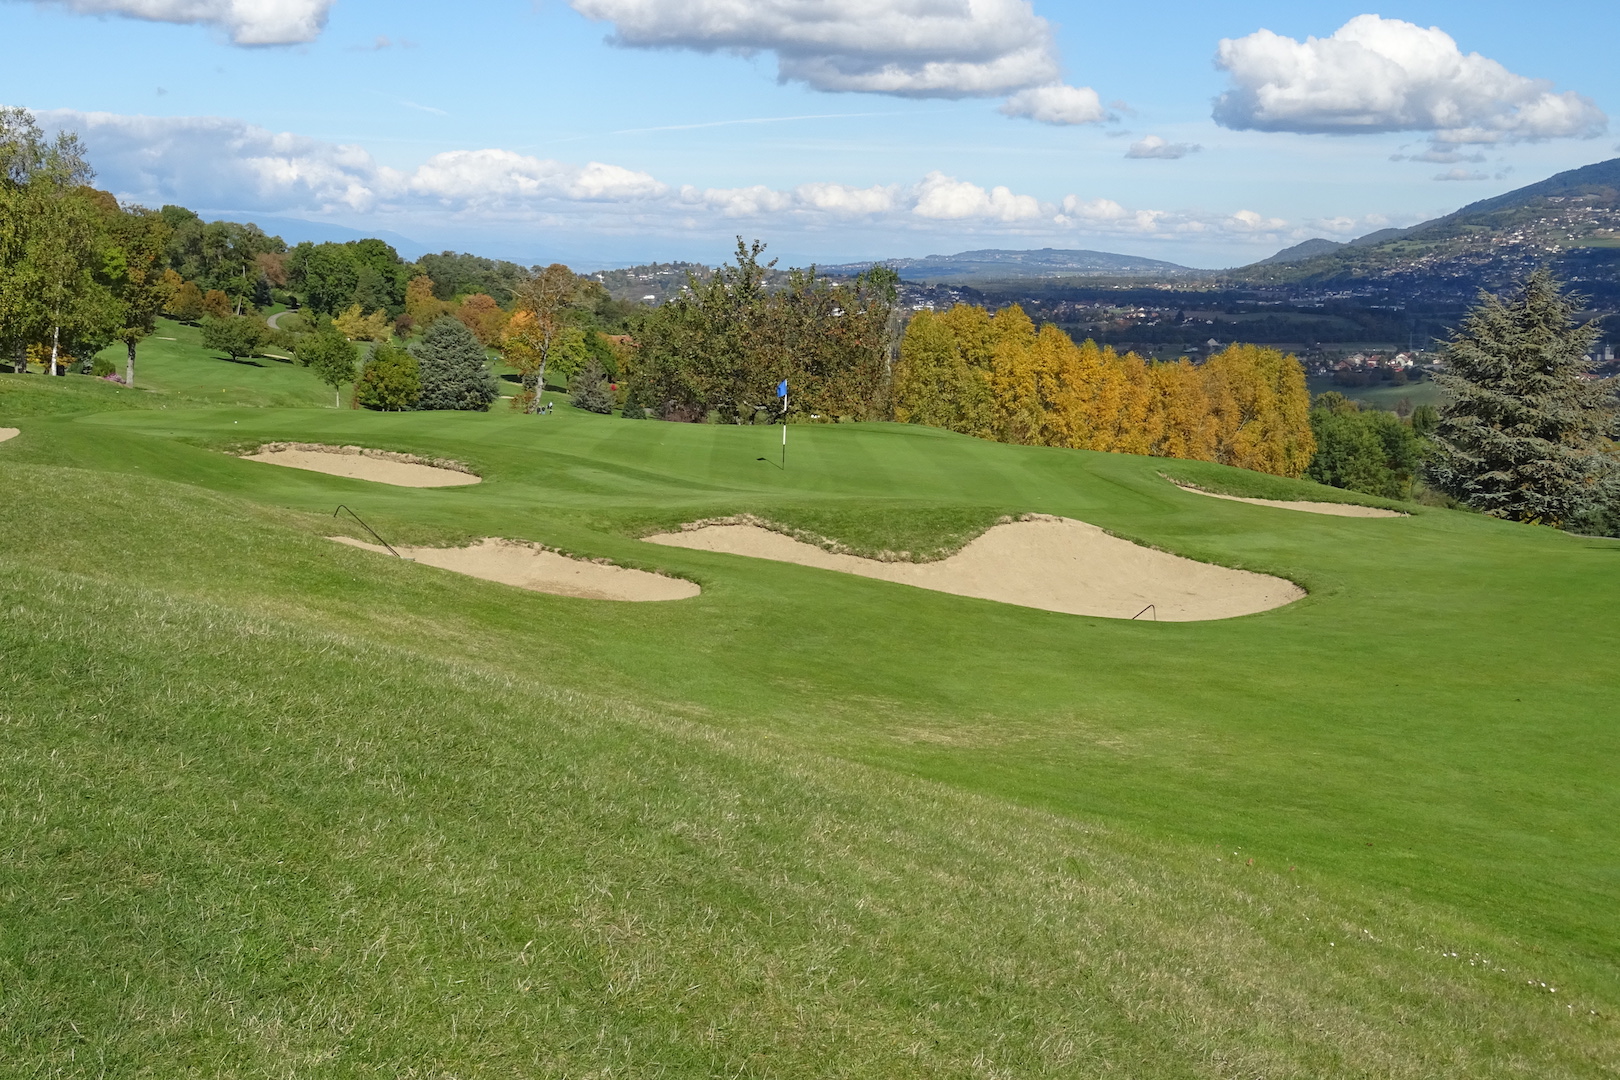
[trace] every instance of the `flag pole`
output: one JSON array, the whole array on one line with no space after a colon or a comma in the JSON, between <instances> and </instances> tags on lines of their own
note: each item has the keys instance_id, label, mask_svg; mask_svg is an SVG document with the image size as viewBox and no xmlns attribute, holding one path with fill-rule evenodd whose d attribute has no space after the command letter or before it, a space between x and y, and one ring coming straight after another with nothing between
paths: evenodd
<instances>
[{"instance_id":1,"label":"flag pole","mask_svg":"<svg viewBox=\"0 0 1620 1080\"><path fill-rule=\"evenodd\" d=\"M785 472L786 432L786 421L789 400L788 395L788 381L784 378L779 384L777 390L782 406L782 434L781 467Z\"/></svg>"}]
</instances>

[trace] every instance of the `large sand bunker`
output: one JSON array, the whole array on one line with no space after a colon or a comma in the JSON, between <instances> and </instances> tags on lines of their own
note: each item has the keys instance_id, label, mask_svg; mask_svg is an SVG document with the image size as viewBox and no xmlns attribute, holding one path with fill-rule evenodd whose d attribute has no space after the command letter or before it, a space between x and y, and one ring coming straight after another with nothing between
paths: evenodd
<instances>
[{"instance_id":1,"label":"large sand bunker","mask_svg":"<svg viewBox=\"0 0 1620 1080\"><path fill-rule=\"evenodd\" d=\"M1370 518L1381 517L1404 517L1408 515L1393 510L1349 503L1334 503L1310 501L1287 501L1235 496L1213 492L1172 481L1181 490L1213 498L1297 511L1333 516Z\"/></svg>"},{"instance_id":2,"label":"large sand bunker","mask_svg":"<svg viewBox=\"0 0 1620 1080\"><path fill-rule=\"evenodd\" d=\"M938 591L1072 614L1129 619L1154 606L1144 617L1173 622L1221 619L1275 608L1304 597L1304 590L1284 579L1202 563L1130 543L1082 521L1048 516L1033 516L1017 522L997 525L948 558L932 563L886 562L833 553L752 524L704 525L646 538L657 544L756 557L839 571Z\"/></svg>"},{"instance_id":3,"label":"large sand bunker","mask_svg":"<svg viewBox=\"0 0 1620 1080\"><path fill-rule=\"evenodd\" d=\"M432 462L409 455L352 446L338 447L299 443L289 444L274 443L260 447L253 455L245 455L243 459L404 487L425 488L471 485L481 483L481 478L455 463L442 461Z\"/></svg>"},{"instance_id":4,"label":"large sand bunker","mask_svg":"<svg viewBox=\"0 0 1620 1080\"><path fill-rule=\"evenodd\" d=\"M5 427L0 427L0 444L16 437L20 434L20 429Z\"/></svg>"},{"instance_id":5,"label":"large sand bunker","mask_svg":"<svg viewBox=\"0 0 1620 1080\"><path fill-rule=\"evenodd\" d=\"M532 545L489 537L467 548L397 547L399 554L416 562L533 591L589 599L627 601L655 601L683 599L699 595L700 587L693 582L620 566L575 559ZM387 548L336 535L330 540L388 555Z\"/></svg>"}]
</instances>

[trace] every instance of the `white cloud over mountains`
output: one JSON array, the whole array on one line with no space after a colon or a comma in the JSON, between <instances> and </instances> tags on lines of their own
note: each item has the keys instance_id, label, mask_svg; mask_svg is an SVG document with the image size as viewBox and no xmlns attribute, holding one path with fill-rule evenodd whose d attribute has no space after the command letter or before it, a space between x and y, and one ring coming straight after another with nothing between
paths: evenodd
<instances>
[{"instance_id":1,"label":"white cloud over mountains","mask_svg":"<svg viewBox=\"0 0 1620 1080\"><path fill-rule=\"evenodd\" d=\"M321 33L334 0L44 0L81 14L118 15L159 22L208 25L225 31L237 46L285 45L312 41Z\"/></svg>"},{"instance_id":2,"label":"white cloud over mountains","mask_svg":"<svg viewBox=\"0 0 1620 1080\"><path fill-rule=\"evenodd\" d=\"M816 90L946 98L1012 96L1003 112L1055 124L1094 123L1108 118L1092 89L1065 86L1050 23L1036 14L1027 0L686 0L568 0L573 8L590 19L612 23L614 43L635 48L675 48L750 56L768 52L776 57L780 80L802 82Z\"/></svg>"},{"instance_id":3,"label":"white cloud over mountains","mask_svg":"<svg viewBox=\"0 0 1620 1080\"><path fill-rule=\"evenodd\" d=\"M1219 43L1215 64L1231 76L1231 88L1215 101L1215 121L1230 128L1313 133L1425 132L1440 146L1505 143L1563 137L1593 137L1606 131L1607 117L1590 99L1573 92L1556 93L1549 81L1522 76L1477 53L1464 54L1450 36L1438 29L1368 14L1353 18L1329 37L1299 41L1265 30Z\"/></svg>"},{"instance_id":4,"label":"white cloud over mountains","mask_svg":"<svg viewBox=\"0 0 1620 1080\"><path fill-rule=\"evenodd\" d=\"M164 118L64 111L39 112L42 127L77 131L89 147L100 185L124 199L151 205L176 202L202 209L388 222L388 229L409 228L409 222L509 230L535 226L660 233L731 229L742 220L762 229L847 229L1038 236L1058 240L1079 234L1143 238L1206 237L1273 242L1297 231L1286 221L1246 210L1225 214L1129 209L1114 201L1067 196L1054 202L1001 185L985 186L935 171L912 183L852 186L818 180L783 189L760 185L732 188L675 186L637 169L602 162L572 163L531 157L505 149L457 150L435 154L409 171L380 165L365 149L257 127L235 119L215 117Z\"/></svg>"}]
</instances>

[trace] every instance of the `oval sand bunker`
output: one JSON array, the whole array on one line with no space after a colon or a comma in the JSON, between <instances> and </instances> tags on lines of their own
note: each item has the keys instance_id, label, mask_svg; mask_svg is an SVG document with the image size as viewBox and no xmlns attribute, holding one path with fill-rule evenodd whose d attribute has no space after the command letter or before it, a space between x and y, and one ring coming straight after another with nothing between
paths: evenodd
<instances>
[{"instance_id":1,"label":"oval sand bunker","mask_svg":"<svg viewBox=\"0 0 1620 1080\"><path fill-rule=\"evenodd\" d=\"M7 427L0 427L0 444L16 437L20 434L20 429Z\"/></svg>"},{"instance_id":2,"label":"oval sand bunker","mask_svg":"<svg viewBox=\"0 0 1620 1080\"><path fill-rule=\"evenodd\" d=\"M1184 491L1213 498L1284 509L1333 516L1370 518L1379 517L1405 517L1409 515L1392 510L1356 504L1307 501L1287 501L1235 496L1208 491L1187 485L1175 483L1178 488Z\"/></svg>"},{"instance_id":3,"label":"oval sand bunker","mask_svg":"<svg viewBox=\"0 0 1620 1080\"><path fill-rule=\"evenodd\" d=\"M481 478L471 473L427 464L410 456L355 447L331 447L312 444L269 444L252 455L245 455L243 460L248 460L403 487L424 488L473 485L481 482Z\"/></svg>"},{"instance_id":4,"label":"oval sand bunker","mask_svg":"<svg viewBox=\"0 0 1620 1080\"><path fill-rule=\"evenodd\" d=\"M1152 604L1160 621L1194 621L1226 618L1272 609L1302 598L1306 593L1291 582L1270 576L1203 563L1133 544L1078 520L1034 515L1022 521L995 526L949 558L931 563L887 562L836 554L754 525L711 525L645 538L651 543L770 559L871 577L948 593L1073 614L1130 619Z\"/></svg>"},{"instance_id":5,"label":"oval sand bunker","mask_svg":"<svg viewBox=\"0 0 1620 1080\"><path fill-rule=\"evenodd\" d=\"M477 544L463 548L398 547L399 554L418 563L530 590L586 599L625 601L656 601L684 599L700 595L700 587L693 582L629 568L574 559L532 545L488 537ZM329 540L388 555L387 548L336 535Z\"/></svg>"}]
</instances>

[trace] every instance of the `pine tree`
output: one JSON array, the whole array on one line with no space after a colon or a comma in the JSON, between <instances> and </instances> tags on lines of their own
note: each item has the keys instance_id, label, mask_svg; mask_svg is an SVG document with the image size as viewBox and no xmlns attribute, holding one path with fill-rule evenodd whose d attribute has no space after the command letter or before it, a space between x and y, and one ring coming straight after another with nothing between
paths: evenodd
<instances>
[{"instance_id":1,"label":"pine tree","mask_svg":"<svg viewBox=\"0 0 1620 1080\"><path fill-rule=\"evenodd\" d=\"M449 410L486 411L499 394L498 383L489 368L484 347L459 319L441 317L431 325L421 340L410 347L419 362L421 391L417 406L421 410Z\"/></svg>"},{"instance_id":2,"label":"pine tree","mask_svg":"<svg viewBox=\"0 0 1620 1080\"><path fill-rule=\"evenodd\" d=\"M611 413L615 403L606 372L599 360L592 358L584 369L571 382L571 402L576 408L601 414Z\"/></svg>"},{"instance_id":3,"label":"pine tree","mask_svg":"<svg viewBox=\"0 0 1620 1080\"><path fill-rule=\"evenodd\" d=\"M1438 489L1487 514L1511 520L1559 525L1578 514L1602 487L1613 467L1608 440L1614 417L1613 384L1587 379L1591 364L1583 358L1597 336L1595 324L1577 324L1578 299L1565 294L1556 279L1545 269L1532 273L1518 295L1508 300L1486 294L1448 341L1443 352L1446 373L1435 378L1447 396L1434 436L1435 450L1429 465L1429 481Z\"/></svg>"}]
</instances>

